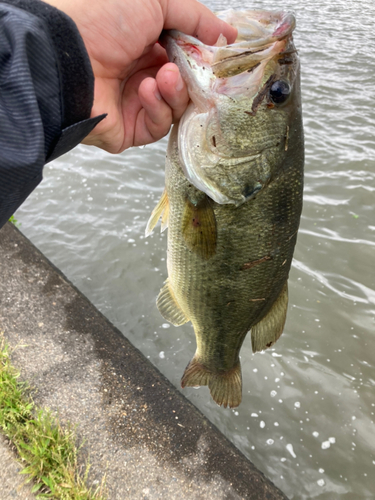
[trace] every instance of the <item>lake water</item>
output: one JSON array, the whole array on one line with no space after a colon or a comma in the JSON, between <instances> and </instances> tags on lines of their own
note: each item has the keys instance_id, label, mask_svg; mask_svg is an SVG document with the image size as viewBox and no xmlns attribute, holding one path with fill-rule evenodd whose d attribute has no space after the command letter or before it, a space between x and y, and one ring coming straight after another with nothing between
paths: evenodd
<instances>
[{"instance_id":1,"label":"lake water","mask_svg":"<svg viewBox=\"0 0 375 500\"><path fill-rule=\"evenodd\" d=\"M297 16L295 42L301 56L303 107L306 143L306 171L303 215L289 283L290 305L284 333L274 348L262 354L252 355L250 337L246 339L241 354L244 384L243 403L234 410L220 408L212 401L206 388L183 390L184 394L257 466L292 499L347 500L373 499L375 495L375 240L375 112L374 99L375 77L375 3L363 0L250 2L235 0L230 5L236 8L294 9ZM166 276L166 234L156 231L146 240L144 233L146 222L163 189L166 139L154 145L130 150L116 157L82 145L45 168L45 180L16 214L22 230L173 384L178 388L183 370L195 351L194 333L190 324L175 328L164 321L155 306L155 298ZM227 1L211 1L206 4L217 10L228 7Z\"/></svg>"}]
</instances>

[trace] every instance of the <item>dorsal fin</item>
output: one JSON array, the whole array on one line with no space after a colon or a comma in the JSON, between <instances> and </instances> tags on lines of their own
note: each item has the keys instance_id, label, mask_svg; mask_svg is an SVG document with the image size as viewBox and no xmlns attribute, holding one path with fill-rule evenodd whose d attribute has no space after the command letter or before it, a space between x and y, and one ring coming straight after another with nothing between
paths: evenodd
<instances>
[{"instance_id":1,"label":"dorsal fin","mask_svg":"<svg viewBox=\"0 0 375 500\"><path fill-rule=\"evenodd\" d=\"M167 279L157 298L157 306L160 312L164 318L175 326L179 326L189 321L189 320L178 304L171 289L169 284L169 280Z\"/></svg>"},{"instance_id":2,"label":"dorsal fin","mask_svg":"<svg viewBox=\"0 0 375 500\"><path fill-rule=\"evenodd\" d=\"M162 218L161 231L164 231L168 226L169 207L169 203L167 193L165 189L158 203L152 212L146 227L145 233L146 237L150 235L157 223L161 216Z\"/></svg>"}]
</instances>

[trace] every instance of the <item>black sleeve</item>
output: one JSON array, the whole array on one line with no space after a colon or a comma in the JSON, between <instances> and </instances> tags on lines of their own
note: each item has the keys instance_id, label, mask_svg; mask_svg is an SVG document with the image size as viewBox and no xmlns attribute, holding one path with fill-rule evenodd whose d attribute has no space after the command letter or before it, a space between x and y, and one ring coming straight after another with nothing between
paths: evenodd
<instances>
[{"instance_id":1,"label":"black sleeve","mask_svg":"<svg viewBox=\"0 0 375 500\"><path fill-rule=\"evenodd\" d=\"M70 150L83 140L105 115L89 119L93 101L94 79L90 62L82 39L74 22L62 12L39 0L0 0L0 228L42 180L42 171L45 164Z\"/></svg>"}]
</instances>

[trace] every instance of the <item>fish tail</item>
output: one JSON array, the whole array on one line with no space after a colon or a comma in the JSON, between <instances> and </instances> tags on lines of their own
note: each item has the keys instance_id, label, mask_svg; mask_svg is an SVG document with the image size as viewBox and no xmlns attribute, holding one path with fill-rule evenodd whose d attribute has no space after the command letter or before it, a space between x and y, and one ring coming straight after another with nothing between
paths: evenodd
<instances>
[{"instance_id":1,"label":"fish tail","mask_svg":"<svg viewBox=\"0 0 375 500\"><path fill-rule=\"evenodd\" d=\"M181 382L182 388L187 387L208 386L211 395L214 400L219 406L223 405L226 409L227 405L231 408L239 406L242 399L242 378L240 360L231 370L220 372L213 372L206 367L194 356L185 370Z\"/></svg>"}]
</instances>

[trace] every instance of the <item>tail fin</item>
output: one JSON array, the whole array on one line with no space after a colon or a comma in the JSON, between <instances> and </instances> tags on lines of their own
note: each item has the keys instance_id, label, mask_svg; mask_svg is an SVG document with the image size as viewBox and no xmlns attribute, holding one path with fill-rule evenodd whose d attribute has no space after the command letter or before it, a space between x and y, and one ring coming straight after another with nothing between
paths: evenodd
<instances>
[{"instance_id":1,"label":"tail fin","mask_svg":"<svg viewBox=\"0 0 375 500\"><path fill-rule=\"evenodd\" d=\"M239 406L242 399L242 381L240 361L230 370L225 372L213 372L208 369L194 356L185 370L181 382L182 388L187 387L194 387L207 385L214 400L219 406L223 405L226 409L227 405L231 408Z\"/></svg>"}]
</instances>

